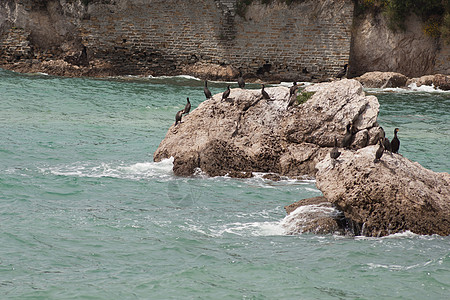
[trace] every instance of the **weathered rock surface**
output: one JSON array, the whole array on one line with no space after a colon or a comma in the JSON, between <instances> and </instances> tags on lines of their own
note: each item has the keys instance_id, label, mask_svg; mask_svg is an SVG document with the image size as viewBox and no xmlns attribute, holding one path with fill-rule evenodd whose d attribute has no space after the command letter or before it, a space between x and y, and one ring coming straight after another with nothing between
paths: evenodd
<instances>
[{"instance_id":1,"label":"weathered rock surface","mask_svg":"<svg viewBox=\"0 0 450 300\"><path fill-rule=\"evenodd\" d=\"M412 15L407 18L405 23L406 31L398 30L395 32L389 28L387 18L381 13L379 14L366 14L365 16L354 19L352 37L352 45L350 57L350 67L349 72L351 77L358 76L367 72L376 71L384 71L382 72L395 71L401 73L409 77L417 77L425 74L442 73L447 73L449 65L447 50L449 46L424 33L423 24L419 17Z\"/></svg>"},{"instance_id":2,"label":"weathered rock surface","mask_svg":"<svg viewBox=\"0 0 450 300\"><path fill-rule=\"evenodd\" d=\"M317 186L328 200L344 213L345 217L359 225L362 234L368 236L382 236L408 230L418 234L429 234L450 235L450 175L446 173L437 173L426 169L417 163L411 161L399 154L384 154L379 163L374 163L375 153L378 146L370 146L356 151L343 151L335 165L328 156L316 166L318 170L316 176Z\"/></svg>"},{"instance_id":3,"label":"weathered rock surface","mask_svg":"<svg viewBox=\"0 0 450 300\"><path fill-rule=\"evenodd\" d=\"M239 71L231 66L222 66L217 64L213 64L201 63L199 62L194 64L183 66L183 73L192 75L201 78L206 78L210 80L230 80L234 79L239 75Z\"/></svg>"},{"instance_id":4,"label":"weathered rock surface","mask_svg":"<svg viewBox=\"0 0 450 300\"><path fill-rule=\"evenodd\" d=\"M375 71L377 72L370 72L366 73L359 77L353 78L360 82L365 88L390 88L405 87L408 79L405 75L399 73L391 72L381 72Z\"/></svg>"},{"instance_id":5,"label":"weathered rock surface","mask_svg":"<svg viewBox=\"0 0 450 300\"><path fill-rule=\"evenodd\" d=\"M200 168L210 176L222 176L227 174L239 177L252 171L277 173L290 176L315 175L315 165L327 155L333 145L335 136L340 141L345 133L345 128L348 123L353 122L355 132L365 131L368 137L364 143L360 143L358 147L363 147L376 139L370 136L376 134L378 126L376 119L380 107L375 96L365 96L360 83L355 80L342 80L337 82L317 84L306 88L306 90L316 92L306 103L287 109L289 89L285 87L273 87L265 88L272 100L261 99L261 90L232 89L229 99L222 101L221 94L216 94L213 98L202 103L188 115L183 118L183 123L176 126L171 126L165 137L154 154L154 160L159 161L165 158L174 157L174 174L185 176L193 174L196 168Z\"/></svg>"}]
</instances>

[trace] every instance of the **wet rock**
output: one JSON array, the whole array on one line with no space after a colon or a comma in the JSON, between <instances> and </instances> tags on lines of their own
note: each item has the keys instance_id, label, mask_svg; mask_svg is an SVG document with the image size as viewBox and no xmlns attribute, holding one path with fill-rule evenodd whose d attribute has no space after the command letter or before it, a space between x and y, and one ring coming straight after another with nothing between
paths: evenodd
<instances>
[{"instance_id":1,"label":"wet rock","mask_svg":"<svg viewBox=\"0 0 450 300\"><path fill-rule=\"evenodd\" d=\"M286 234L291 234L291 235L304 233L327 234L332 234L336 233L341 234L345 234L345 220L342 213L324 197L313 197L315 198L304 199L285 207L288 216L283 220L281 224L284 229Z\"/></svg>"},{"instance_id":2,"label":"wet rock","mask_svg":"<svg viewBox=\"0 0 450 300\"><path fill-rule=\"evenodd\" d=\"M432 86L433 86L442 90L450 90L450 76L441 74L437 74L435 75L428 75L417 78L413 78L408 80L408 85L412 84L416 84L417 88L423 85Z\"/></svg>"},{"instance_id":3,"label":"wet rock","mask_svg":"<svg viewBox=\"0 0 450 300\"><path fill-rule=\"evenodd\" d=\"M408 79L407 83L407 87L408 86L412 84L416 84L417 87L419 87L423 85L430 86L434 85L433 84L434 75L426 75L416 78L412 78Z\"/></svg>"},{"instance_id":4,"label":"wet rock","mask_svg":"<svg viewBox=\"0 0 450 300\"><path fill-rule=\"evenodd\" d=\"M377 128L376 118L380 107L375 96L365 96L361 84L354 80L342 80L337 82L317 84L306 88L313 95L304 103L287 109L289 98L289 89L285 87L267 87L271 100L262 99L260 90L232 89L229 98L222 101L221 94L216 94L213 98L202 103L188 115L183 118L183 123L170 127L165 137L154 154L154 160L159 161L165 158L174 157L174 171L176 175L187 176L193 173L195 169L199 168L210 176L222 176L236 172L261 172L292 176L315 175L315 165L327 155L333 146L335 136L339 141L343 138L347 123L353 123L355 132L363 131L362 135L369 137L358 143L355 148L366 146L370 139L369 129Z\"/></svg>"},{"instance_id":5,"label":"wet rock","mask_svg":"<svg viewBox=\"0 0 450 300\"><path fill-rule=\"evenodd\" d=\"M317 186L323 193L327 200L333 204L344 213L346 219L350 220L356 224L361 234L368 236L382 236L409 230L418 234L428 234L450 235L450 175L446 173L437 173L426 169L417 163L411 161L399 154L384 154L379 163L374 163L375 153L378 146L369 146L355 152L344 149L337 163L333 163L328 156L315 167L319 170L316 174Z\"/></svg>"},{"instance_id":6,"label":"wet rock","mask_svg":"<svg viewBox=\"0 0 450 300\"><path fill-rule=\"evenodd\" d=\"M442 90L450 90L450 76L439 74L438 74L434 76L433 81L433 85L438 88Z\"/></svg>"},{"instance_id":7,"label":"wet rock","mask_svg":"<svg viewBox=\"0 0 450 300\"><path fill-rule=\"evenodd\" d=\"M408 80L406 76L402 74L393 72L368 72L359 77L353 78L360 82L366 88L392 88L405 87Z\"/></svg>"},{"instance_id":8,"label":"wet rock","mask_svg":"<svg viewBox=\"0 0 450 300\"><path fill-rule=\"evenodd\" d=\"M266 174L262 177L265 179L271 180L274 181L279 181L281 180L281 176L277 174L271 173L270 174Z\"/></svg>"}]
</instances>

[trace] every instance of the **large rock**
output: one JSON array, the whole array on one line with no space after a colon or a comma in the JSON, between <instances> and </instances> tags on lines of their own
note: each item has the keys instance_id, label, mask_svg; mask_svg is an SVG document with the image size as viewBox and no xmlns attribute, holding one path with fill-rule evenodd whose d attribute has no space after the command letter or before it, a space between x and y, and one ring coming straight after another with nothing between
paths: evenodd
<instances>
[{"instance_id":1,"label":"large rock","mask_svg":"<svg viewBox=\"0 0 450 300\"><path fill-rule=\"evenodd\" d=\"M354 78L357 80L366 88L392 88L405 87L408 79L405 75L399 73L391 72L381 72L375 71L377 72L370 72L366 73L359 77Z\"/></svg>"},{"instance_id":2,"label":"large rock","mask_svg":"<svg viewBox=\"0 0 450 300\"><path fill-rule=\"evenodd\" d=\"M221 101L221 94L217 94L213 98L202 103L188 115L183 118L183 123L170 127L165 137L154 154L154 160L159 161L165 158L174 157L174 174L186 176L193 174L196 168L200 168L211 176L222 176L227 174L238 177L245 176L253 171L277 173L290 176L315 175L315 165L327 155L333 145L335 136L339 141L344 137L346 125L352 121L356 135L363 130L368 138L363 142L359 142L355 148L363 147L375 140L371 135L378 133L376 120L380 106L375 96L365 96L360 83L354 80L342 80L336 82L319 84L308 87L307 90L316 92L306 103L287 109L289 98L289 89L285 87L272 87L266 88L272 100L262 100L260 90L232 89L229 100Z\"/></svg>"},{"instance_id":3,"label":"large rock","mask_svg":"<svg viewBox=\"0 0 450 300\"><path fill-rule=\"evenodd\" d=\"M374 163L375 153L379 146L370 146L356 151L343 151L335 164L328 156L316 166L318 170L316 176L317 186L323 193L326 198L344 213L345 217L359 225L360 233L367 236L382 236L408 230L418 234L429 234L450 235L450 175L446 173L437 173L426 169L417 163L411 161L399 154L384 154L380 162Z\"/></svg>"}]
</instances>

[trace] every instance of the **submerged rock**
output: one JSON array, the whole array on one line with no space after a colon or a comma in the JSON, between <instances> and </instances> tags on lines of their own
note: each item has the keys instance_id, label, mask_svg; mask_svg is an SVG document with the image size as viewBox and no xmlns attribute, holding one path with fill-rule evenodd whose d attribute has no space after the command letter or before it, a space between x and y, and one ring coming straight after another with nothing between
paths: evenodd
<instances>
[{"instance_id":1,"label":"submerged rock","mask_svg":"<svg viewBox=\"0 0 450 300\"><path fill-rule=\"evenodd\" d=\"M327 234L332 233L345 234L346 221L341 212L323 196L301 200L285 207L285 209L288 215L281 223L286 233L291 235L304 233Z\"/></svg>"},{"instance_id":2,"label":"submerged rock","mask_svg":"<svg viewBox=\"0 0 450 300\"><path fill-rule=\"evenodd\" d=\"M360 234L368 236L382 236L409 230L417 234L429 234L450 235L450 175L446 173L437 173L426 169L416 162L411 161L399 154L384 154L379 163L373 163L377 146L370 146L356 151L343 151L337 162L333 163L328 156L316 166L318 171L316 175L317 186L323 193L327 200L343 212L346 218L353 221L360 229Z\"/></svg>"},{"instance_id":3,"label":"submerged rock","mask_svg":"<svg viewBox=\"0 0 450 300\"><path fill-rule=\"evenodd\" d=\"M408 79L405 75L399 73L391 72L368 72L359 77L354 78L357 80L366 88L392 88L405 87L407 83Z\"/></svg>"},{"instance_id":4,"label":"submerged rock","mask_svg":"<svg viewBox=\"0 0 450 300\"><path fill-rule=\"evenodd\" d=\"M335 136L340 142L344 136L346 124L353 123L354 134L364 131L362 140L358 139L358 144L351 147L358 148L366 146L376 140L371 134L377 134L378 125L376 121L379 110L378 99L373 96L366 96L360 83L355 80L343 80L334 82L318 84L305 88L313 96L304 103L287 109L289 98L289 89L285 87L269 87L265 89L270 96L270 100L261 99L261 90L232 89L229 99L221 100L221 93L202 103L188 115L183 118L183 123L170 127L165 137L154 154L154 160L157 161L174 156L174 174L185 176L192 175L197 167L211 176L236 175L249 174L253 172L267 172L290 176L315 175L315 165L327 155L333 146Z\"/></svg>"}]
</instances>

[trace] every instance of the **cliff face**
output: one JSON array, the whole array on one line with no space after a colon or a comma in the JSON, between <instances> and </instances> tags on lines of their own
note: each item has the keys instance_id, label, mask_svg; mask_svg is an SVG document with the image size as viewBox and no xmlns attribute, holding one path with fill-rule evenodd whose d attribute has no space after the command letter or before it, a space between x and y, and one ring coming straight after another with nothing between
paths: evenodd
<instances>
[{"instance_id":1,"label":"cliff face","mask_svg":"<svg viewBox=\"0 0 450 300\"><path fill-rule=\"evenodd\" d=\"M394 32L388 28L386 18L381 14L376 15L368 14L354 19L352 38L352 45L350 59L350 76L359 76L369 71L397 72L405 75L409 77L419 77L423 75L437 73L450 74L450 46L440 41L425 34L423 30L423 24L417 16L413 15L407 18L405 23L406 27L406 31L402 32Z\"/></svg>"}]
</instances>

